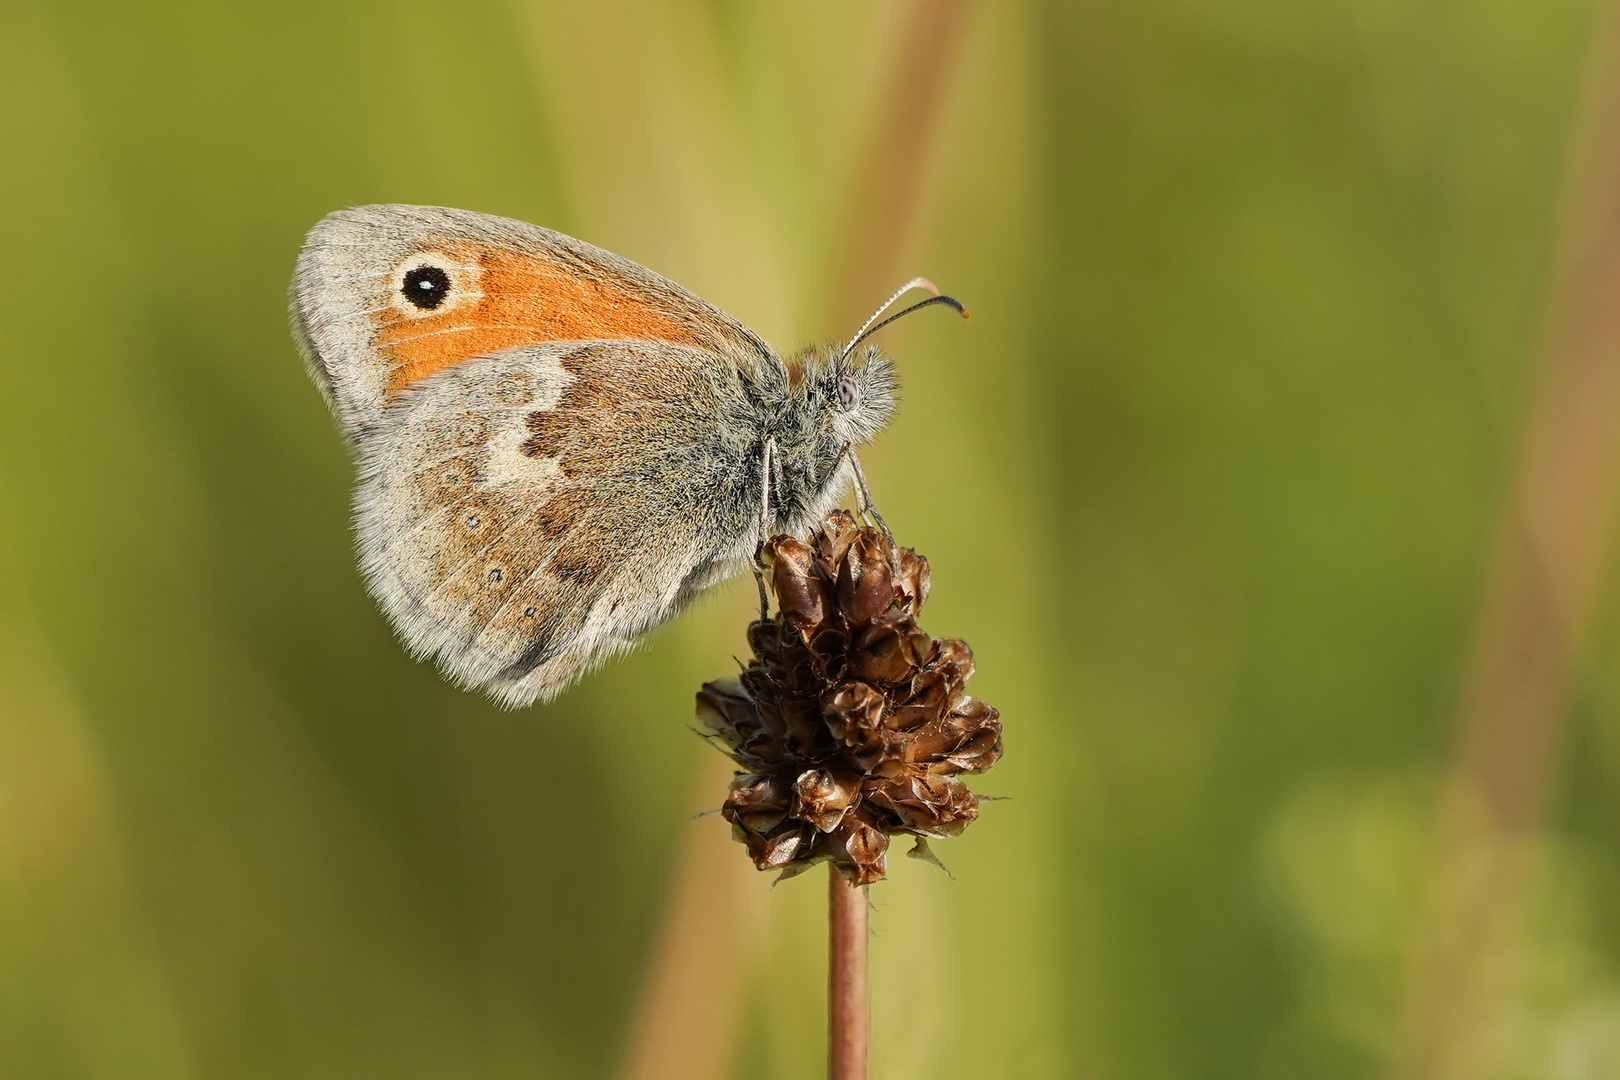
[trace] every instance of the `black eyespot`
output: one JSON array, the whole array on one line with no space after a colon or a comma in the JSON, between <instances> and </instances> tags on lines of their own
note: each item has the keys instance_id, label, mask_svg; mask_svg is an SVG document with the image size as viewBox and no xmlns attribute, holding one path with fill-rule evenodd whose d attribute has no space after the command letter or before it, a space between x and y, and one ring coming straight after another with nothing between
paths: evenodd
<instances>
[{"instance_id":1,"label":"black eyespot","mask_svg":"<svg viewBox=\"0 0 1620 1080\"><path fill-rule=\"evenodd\" d=\"M430 310L437 308L445 299L450 289L450 280L445 271L437 266L423 265L409 271L405 274L401 291L408 301L419 309Z\"/></svg>"},{"instance_id":2,"label":"black eyespot","mask_svg":"<svg viewBox=\"0 0 1620 1080\"><path fill-rule=\"evenodd\" d=\"M837 386L837 399L839 407L844 411L850 411L856 408L859 403L859 389L853 377L846 375L839 379Z\"/></svg>"}]
</instances>

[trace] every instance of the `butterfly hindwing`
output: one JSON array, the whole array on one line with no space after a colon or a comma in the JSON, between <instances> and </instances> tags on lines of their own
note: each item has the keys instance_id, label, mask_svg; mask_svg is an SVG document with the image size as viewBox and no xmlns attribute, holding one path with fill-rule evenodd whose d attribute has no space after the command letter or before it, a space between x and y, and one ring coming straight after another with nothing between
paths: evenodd
<instances>
[{"instance_id":1,"label":"butterfly hindwing","mask_svg":"<svg viewBox=\"0 0 1620 1080\"><path fill-rule=\"evenodd\" d=\"M485 688L506 704L523 704L550 694L594 662L625 648L639 633L673 615L695 591L738 567L753 548L760 448L716 419L739 408L745 391L734 367L713 352L656 342L550 342L471 358L412 383L358 439L361 473L356 519L367 584L415 654L433 656L462 684Z\"/></svg>"}]
</instances>

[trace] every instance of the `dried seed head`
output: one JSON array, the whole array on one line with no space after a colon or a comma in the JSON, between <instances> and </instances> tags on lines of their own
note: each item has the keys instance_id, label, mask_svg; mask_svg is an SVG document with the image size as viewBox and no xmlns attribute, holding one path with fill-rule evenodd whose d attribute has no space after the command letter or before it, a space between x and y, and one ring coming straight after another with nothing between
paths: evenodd
<instances>
[{"instance_id":1,"label":"dried seed head","mask_svg":"<svg viewBox=\"0 0 1620 1080\"><path fill-rule=\"evenodd\" d=\"M902 832L920 838L956 835L978 816L978 801L958 775L990 769L1002 753L999 713L962 689L973 671L972 653L963 641L933 639L915 619L929 592L928 562L841 510L830 514L808 544L788 536L773 537L764 548L778 613L748 627L753 657L739 678L707 683L697 697L698 719L740 766L721 811L759 868L795 873L828 859L855 884L868 884L884 877L889 836Z\"/></svg>"}]
</instances>

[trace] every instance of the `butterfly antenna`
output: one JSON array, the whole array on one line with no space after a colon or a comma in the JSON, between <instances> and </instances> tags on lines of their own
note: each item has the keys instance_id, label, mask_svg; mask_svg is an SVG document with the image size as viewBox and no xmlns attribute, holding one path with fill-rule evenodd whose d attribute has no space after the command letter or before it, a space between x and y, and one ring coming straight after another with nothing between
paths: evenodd
<instances>
[{"instance_id":1,"label":"butterfly antenna","mask_svg":"<svg viewBox=\"0 0 1620 1080\"><path fill-rule=\"evenodd\" d=\"M929 278L919 276L908 281L893 293L866 321L857 332L853 340L858 341L864 336L869 328L902 296L913 289L922 288L937 296L942 292Z\"/></svg>"},{"instance_id":2,"label":"butterfly antenna","mask_svg":"<svg viewBox=\"0 0 1620 1080\"><path fill-rule=\"evenodd\" d=\"M904 284L881 305L857 332L843 351L839 360L847 360L860 343L887 325L913 312L935 304L945 304L960 313L964 318L968 318L970 314L963 304L951 297L942 295L938 287L927 277L916 277ZM907 292L917 288L921 288L935 294L928 299L913 305L881 321L880 317Z\"/></svg>"}]
</instances>

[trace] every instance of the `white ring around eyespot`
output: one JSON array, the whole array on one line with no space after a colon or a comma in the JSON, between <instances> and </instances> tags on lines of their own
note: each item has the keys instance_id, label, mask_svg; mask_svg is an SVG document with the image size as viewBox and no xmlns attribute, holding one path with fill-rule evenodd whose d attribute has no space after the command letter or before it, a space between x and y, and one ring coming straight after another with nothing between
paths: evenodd
<instances>
[{"instance_id":1,"label":"white ring around eyespot","mask_svg":"<svg viewBox=\"0 0 1620 1080\"><path fill-rule=\"evenodd\" d=\"M419 319L432 317L482 300L482 293L479 284L481 270L475 261L456 257L444 251L431 249L414 253L399 263L389 277L389 301L395 309L408 318ZM450 288L443 301L435 307L426 309L415 306L404 293L405 277L411 271L424 266L438 268L445 272L450 282Z\"/></svg>"}]
</instances>

